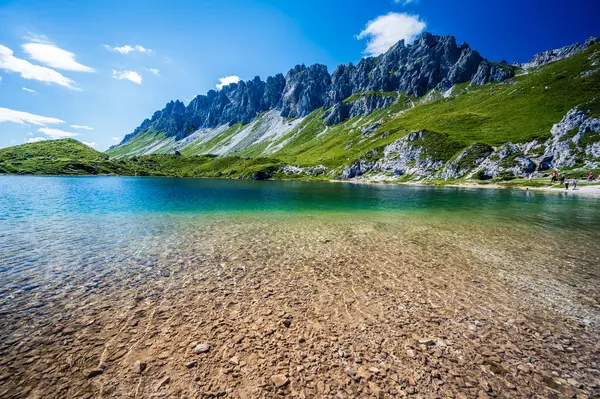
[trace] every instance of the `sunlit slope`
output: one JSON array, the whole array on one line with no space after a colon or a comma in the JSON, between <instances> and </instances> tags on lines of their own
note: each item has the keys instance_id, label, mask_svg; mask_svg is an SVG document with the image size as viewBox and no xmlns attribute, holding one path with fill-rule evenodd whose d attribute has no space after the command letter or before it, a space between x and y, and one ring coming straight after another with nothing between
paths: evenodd
<instances>
[{"instance_id":1,"label":"sunlit slope","mask_svg":"<svg viewBox=\"0 0 600 399\"><path fill-rule=\"evenodd\" d=\"M537 69L524 71L508 81L476 87L465 84L457 85L448 93L431 92L422 98L410 98L403 94L394 94L396 100L391 106L376 111L366 116L354 117L336 125L326 126L323 120L330 110L319 109L301 119L285 121L290 126L269 137L260 139L248 138L258 130L268 131L274 120L259 117L250 124L204 130L179 142L166 138L160 131L142 134L123 145L107 151L110 156L127 156L178 151L184 155L214 154L253 157L274 157L287 163L304 166L319 165L339 167L374 149L378 149L413 131L428 130L447 134L452 141L462 143L464 147L476 142L497 146L508 142L523 143L536 139L542 140L548 138L550 129L571 109L579 105L599 115L600 93L600 74L596 73L600 59L600 44L594 44L584 52ZM366 97L391 95L390 93L371 92L352 95L345 102L360 101Z\"/></svg>"}]
</instances>

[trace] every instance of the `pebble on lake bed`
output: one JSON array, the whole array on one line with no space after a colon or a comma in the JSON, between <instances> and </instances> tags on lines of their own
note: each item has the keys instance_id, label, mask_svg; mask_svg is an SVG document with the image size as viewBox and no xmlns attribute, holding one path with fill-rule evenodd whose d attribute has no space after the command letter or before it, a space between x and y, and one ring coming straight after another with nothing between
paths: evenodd
<instances>
[{"instance_id":1,"label":"pebble on lake bed","mask_svg":"<svg viewBox=\"0 0 600 399\"><path fill-rule=\"evenodd\" d=\"M279 375L275 375L271 376L271 380L275 385L277 388L283 387L289 383L289 380L285 375L281 374L277 374Z\"/></svg>"},{"instance_id":2,"label":"pebble on lake bed","mask_svg":"<svg viewBox=\"0 0 600 399\"><path fill-rule=\"evenodd\" d=\"M197 354L205 353L209 352L210 348L210 346L209 344L201 343L203 344L199 344L194 347L193 352Z\"/></svg>"}]
</instances>

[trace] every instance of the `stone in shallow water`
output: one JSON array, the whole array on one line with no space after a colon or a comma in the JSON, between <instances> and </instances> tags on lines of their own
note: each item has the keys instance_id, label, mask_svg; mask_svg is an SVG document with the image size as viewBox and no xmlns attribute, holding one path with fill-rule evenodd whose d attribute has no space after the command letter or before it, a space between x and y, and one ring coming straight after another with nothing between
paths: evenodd
<instances>
[{"instance_id":1,"label":"stone in shallow water","mask_svg":"<svg viewBox=\"0 0 600 399\"><path fill-rule=\"evenodd\" d=\"M277 387L282 387L288 384L289 382L289 380L285 375L281 374L277 374L279 375L275 375L271 376L271 380L275 385Z\"/></svg>"},{"instance_id":2,"label":"stone in shallow water","mask_svg":"<svg viewBox=\"0 0 600 399\"><path fill-rule=\"evenodd\" d=\"M104 370L105 369L99 368L96 368L88 370L87 369L86 374L87 378L92 378L99 375L103 374Z\"/></svg>"},{"instance_id":3,"label":"stone in shallow water","mask_svg":"<svg viewBox=\"0 0 600 399\"><path fill-rule=\"evenodd\" d=\"M208 344L203 343L196 345L193 350L193 352L197 354L204 353L208 352L210 349L210 345Z\"/></svg>"},{"instance_id":4,"label":"stone in shallow water","mask_svg":"<svg viewBox=\"0 0 600 399\"><path fill-rule=\"evenodd\" d=\"M146 363L139 360L138 360L134 362L133 367L134 372L140 374L138 373L142 373L146 368Z\"/></svg>"}]
</instances>

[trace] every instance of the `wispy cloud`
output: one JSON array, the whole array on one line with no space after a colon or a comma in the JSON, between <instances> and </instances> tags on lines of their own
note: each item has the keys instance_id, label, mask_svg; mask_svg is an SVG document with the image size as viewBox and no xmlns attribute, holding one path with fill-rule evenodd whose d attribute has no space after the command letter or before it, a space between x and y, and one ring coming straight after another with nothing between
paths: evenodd
<instances>
[{"instance_id":1,"label":"wispy cloud","mask_svg":"<svg viewBox=\"0 0 600 399\"><path fill-rule=\"evenodd\" d=\"M394 2L395 3L400 4L404 6L405 6L412 3L418 3L419 0L393 0Z\"/></svg>"},{"instance_id":2,"label":"wispy cloud","mask_svg":"<svg viewBox=\"0 0 600 399\"><path fill-rule=\"evenodd\" d=\"M90 142L82 141L82 143L90 147L96 147L97 143L95 142Z\"/></svg>"},{"instance_id":3,"label":"wispy cloud","mask_svg":"<svg viewBox=\"0 0 600 399\"><path fill-rule=\"evenodd\" d=\"M144 47L140 45L130 46L131 45L126 45L119 47L112 47L108 45L104 45L105 48L110 51L117 52L123 55L126 55L130 53L135 52L150 54L152 53L152 50Z\"/></svg>"},{"instance_id":4,"label":"wispy cloud","mask_svg":"<svg viewBox=\"0 0 600 399\"><path fill-rule=\"evenodd\" d=\"M43 141L47 140L46 138L42 137L30 137L25 140L26 143L34 143Z\"/></svg>"},{"instance_id":5,"label":"wispy cloud","mask_svg":"<svg viewBox=\"0 0 600 399\"><path fill-rule=\"evenodd\" d=\"M115 141L120 141L120 138L118 137L112 137L112 140Z\"/></svg>"},{"instance_id":6,"label":"wispy cloud","mask_svg":"<svg viewBox=\"0 0 600 399\"><path fill-rule=\"evenodd\" d=\"M53 139L58 139L68 137L72 137L80 135L79 133L69 132L58 129L43 127L45 128L40 128L39 127L38 132L42 133L48 136Z\"/></svg>"},{"instance_id":7,"label":"wispy cloud","mask_svg":"<svg viewBox=\"0 0 600 399\"><path fill-rule=\"evenodd\" d=\"M27 124L27 123L35 125L42 126L50 124L57 124L65 122L57 118L47 117L37 115L25 112L13 110L5 108L0 108L0 123L5 122L9 122L21 124Z\"/></svg>"},{"instance_id":8,"label":"wispy cloud","mask_svg":"<svg viewBox=\"0 0 600 399\"><path fill-rule=\"evenodd\" d=\"M148 68L150 69L146 69L153 74L158 76L159 74L160 76L160 70L155 68Z\"/></svg>"},{"instance_id":9,"label":"wispy cloud","mask_svg":"<svg viewBox=\"0 0 600 399\"><path fill-rule=\"evenodd\" d=\"M47 36L42 34L36 34L29 32L28 32L26 36L22 38L29 42L51 44L51 43Z\"/></svg>"},{"instance_id":10,"label":"wispy cloud","mask_svg":"<svg viewBox=\"0 0 600 399\"><path fill-rule=\"evenodd\" d=\"M0 68L7 71L19 73L22 78L30 80L35 80L48 83L52 83L72 89L77 90L81 90L74 86L75 82L55 70L45 67L33 64L26 60L14 56L13 52L10 48L0 45Z\"/></svg>"},{"instance_id":11,"label":"wispy cloud","mask_svg":"<svg viewBox=\"0 0 600 399\"><path fill-rule=\"evenodd\" d=\"M367 39L367 46L365 50L365 54L375 56L383 53L400 40L404 39L408 43L412 43L418 35L424 31L426 27L426 23L420 19L419 15L411 15L404 13L390 13L380 16L369 22L365 28L357 37L357 39Z\"/></svg>"},{"instance_id":12,"label":"wispy cloud","mask_svg":"<svg viewBox=\"0 0 600 399\"><path fill-rule=\"evenodd\" d=\"M30 58L41 63L53 68L71 71L84 72L95 72L93 68L87 66L80 63L75 60L75 54L60 48L53 44L49 43L27 43L22 46L24 51L28 54Z\"/></svg>"},{"instance_id":13,"label":"wispy cloud","mask_svg":"<svg viewBox=\"0 0 600 399\"><path fill-rule=\"evenodd\" d=\"M37 93L37 91L36 90L25 87L22 87L22 90L32 93Z\"/></svg>"},{"instance_id":14,"label":"wispy cloud","mask_svg":"<svg viewBox=\"0 0 600 399\"><path fill-rule=\"evenodd\" d=\"M75 129L92 130L93 130L93 128L85 125L70 125L71 128Z\"/></svg>"},{"instance_id":15,"label":"wispy cloud","mask_svg":"<svg viewBox=\"0 0 600 399\"><path fill-rule=\"evenodd\" d=\"M220 78L219 79L220 83L215 85L217 86L215 87L219 90L220 90L224 87L230 85L228 84L236 83L240 81L239 77L235 75L230 75L232 76L228 76Z\"/></svg>"},{"instance_id":16,"label":"wispy cloud","mask_svg":"<svg viewBox=\"0 0 600 399\"><path fill-rule=\"evenodd\" d=\"M123 70L113 70L113 78L120 80L128 80L137 84L142 84L142 76L136 72L135 71Z\"/></svg>"}]
</instances>

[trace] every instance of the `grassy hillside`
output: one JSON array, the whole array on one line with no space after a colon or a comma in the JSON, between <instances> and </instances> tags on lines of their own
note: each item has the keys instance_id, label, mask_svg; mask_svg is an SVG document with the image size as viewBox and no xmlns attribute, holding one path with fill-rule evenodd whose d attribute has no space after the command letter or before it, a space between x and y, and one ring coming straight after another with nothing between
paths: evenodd
<instances>
[{"instance_id":1,"label":"grassy hillside","mask_svg":"<svg viewBox=\"0 0 600 399\"><path fill-rule=\"evenodd\" d=\"M380 149L412 131L429 130L445 134L451 141L463 144L456 152L473 143L497 146L508 142L521 143L548 138L550 129L573 107L583 105L596 115L600 114L600 73L583 74L587 71L596 70L600 61L600 44L596 44L581 53L538 69L525 71L509 81L473 87L466 83L454 86L451 95L445 98L439 92L432 92L422 98L410 98L402 93L358 93L345 99L344 103L351 103L372 95L395 97L396 101L390 107L376 111L367 116L351 118L340 124L327 127L322 120L329 110L317 109L283 136L249 145L242 149L237 148L228 155L252 157L273 157L286 163L302 166L324 165L330 168L339 168L375 150ZM166 153L172 152L177 142L166 138L159 132L147 132L122 146L107 151L112 156L139 155L150 150ZM236 124L214 135L210 140L179 144L179 151L186 156L208 154L227 145L233 137L246 127ZM253 124L253 129L261 122L259 117Z\"/></svg>"},{"instance_id":2,"label":"grassy hillside","mask_svg":"<svg viewBox=\"0 0 600 399\"><path fill-rule=\"evenodd\" d=\"M95 150L73 139L61 139L44 141L36 143L31 143L0 149L0 173L29 174L66 174L70 175L124 173L123 165L110 161L108 155Z\"/></svg>"},{"instance_id":3,"label":"grassy hillside","mask_svg":"<svg viewBox=\"0 0 600 399\"><path fill-rule=\"evenodd\" d=\"M453 140L462 142L466 146L477 142L497 146L508 142L519 143L549 138L551 126L559 121L572 108L583 103L595 115L600 115L600 73L595 73L590 76L582 76L582 72L597 69L593 64L600 62L600 44L596 44L584 52L514 78L510 81L475 87L463 85L454 88L453 95L420 104L418 99L407 99L402 97L391 107L376 111L367 117L350 119L339 125L329 128L326 133L318 135L327 129L320 118L313 118L307 129L273 155L287 162L308 165L323 164L334 167L373 149L380 148L413 131L424 129L448 134ZM360 128L381 122L375 131L365 136ZM413 101L414 107L407 105L407 101ZM313 114L320 115L324 111L318 110Z\"/></svg>"},{"instance_id":4,"label":"grassy hillside","mask_svg":"<svg viewBox=\"0 0 600 399\"><path fill-rule=\"evenodd\" d=\"M473 87L466 83L454 87L451 94L445 97L435 91L421 98L411 98L402 93L358 93L343 101L351 103L373 95L395 97L395 102L387 108L378 110L366 116L354 117L334 126L326 126L323 121L329 110L319 109L294 124L287 120L288 129L265 140L246 142L244 136L267 126L262 114L249 125L236 124L228 127L200 132L181 143L166 137L163 132L145 131L123 145L111 149L104 154L71 139L48 141L0 149L0 173L61 174L112 174L246 178L272 175L279 177L308 177L276 175L275 169L283 165L314 166L321 165L338 171L359 159L368 159L389 144L413 131L429 130L430 136L444 139L424 140L420 145L430 146L429 153L443 152L444 160L451 159L468 146L475 143L483 147L496 146L509 142L518 143L548 139L552 125L560 121L569 110L577 106L589 110L593 116L600 116L600 73L596 72L600 64L600 42L577 55L535 70L524 71L509 81ZM210 151L226 148L231 143L236 144L226 157L215 157ZM590 134L584 140L600 140L600 135ZM181 156L172 155L176 147ZM331 178L325 174L315 178ZM197 136L205 139L193 140Z\"/></svg>"},{"instance_id":5,"label":"grassy hillside","mask_svg":"<svg viewBox=\"0 0 600 399\"><path fill-rule=\"evenodd\" d=\"M271 174L277 168L283 165L282 161L266 158L258 158L195 156L190 157L170 155L151 155L121 159L111 158L106 154L97 151L73 139L60 139L20 145L0 150L0 173L21 174L79 175L102 174L152 176L213 177L236 178L264 178L266 173Z\"/></svg>"}]
</instances>

